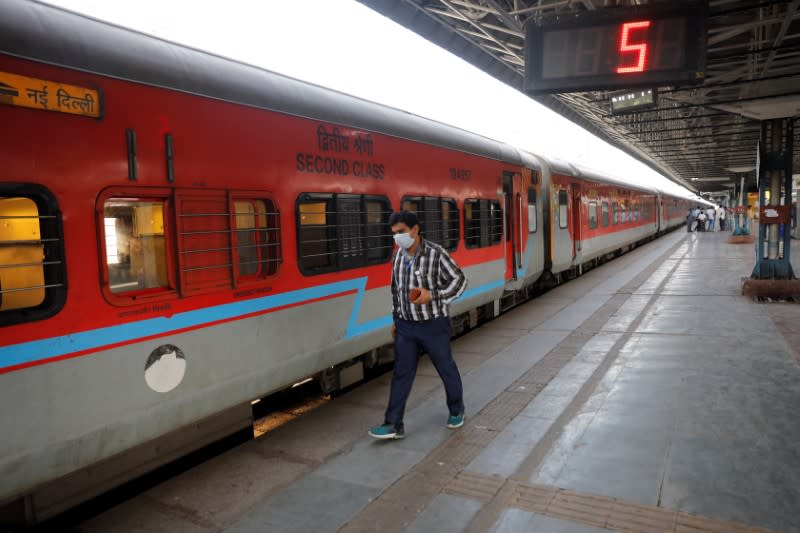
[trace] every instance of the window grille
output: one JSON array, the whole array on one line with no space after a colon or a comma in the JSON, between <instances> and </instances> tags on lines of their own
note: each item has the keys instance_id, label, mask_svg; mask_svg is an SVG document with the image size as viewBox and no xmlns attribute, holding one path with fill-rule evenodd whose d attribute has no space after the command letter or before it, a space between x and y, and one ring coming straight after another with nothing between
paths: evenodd
<instances>
[{"instance_id":1,"label":"window grille","mask_svg":"<svg viewBox=\"0 0 800 533\"><path fill-rule=\"evenodd\" d=\"M302 273L310 275L347 269L382 263L390 259L393 241L388 221L392 208L387 198L381 196L304 193L298 198L296 207L298 244L298 264Z\"/></svg>"},{"instance_id":2,"label":"window grille","mask_svg":"<svg viewBox=\"0 0 800 533\"><path fill-rule=\"evenodd\" d=\"M415 212L419 219L421 235L426 239L440 245L450 252L457 249L460 238L460 218L458 214L457 205L455 199L434 197L404 197L401 203L403 210Z\"/></svg>"},{"instance_id":3,"label":"window grille","mask_svg":"<svg viewBox=\"0 0 800 533\"><path fill-rule=\"evenodd\" d=\"M503 237L503 213L499 202L494 200L470 199L464 201L464 213L465 243L468 248L484 247L501 242Z\"/></svg>"},{"instance_id":4,"label":"window grille","mask_svg":"<svg viewBox=\"0 0 800 533\"><path fill-rule=\"evenodd\" d=\"M47 318L58 312L63 307L66 297L66 279L61 214L53 195L42 187L36 185L0 183L0 326Z\"/></svg>"}]
</instances>

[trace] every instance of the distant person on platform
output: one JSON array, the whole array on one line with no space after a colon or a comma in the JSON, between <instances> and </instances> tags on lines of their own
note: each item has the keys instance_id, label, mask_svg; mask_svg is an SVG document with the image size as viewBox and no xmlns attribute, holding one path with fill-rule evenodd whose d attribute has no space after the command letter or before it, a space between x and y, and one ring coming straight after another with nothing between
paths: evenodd
<instances>
[{"instance_id":1,"label":"distant person on platform","mask_svg":"<svg viewBox=\"0 0 800 533\"><path fill-rule=\"evenodd\" d=\"M707 221L707 231L714 231L715 214L715 210L713 207L709 207L706 209Z\"/></svg>"},{"instance_id":2,"label":"distant person on platform","mask_svg":"<svg viewBox=\"0 0 800 533\"><path fill-rule=\"evenodd\" d=\"M427 352L444 385L449 413L446 426L453 429L463 426L465 417L462 381L450 348L451 326L448 306L465 291L467 283L465 275L442 247L421 237L417 215L409 210L391 213L389 220L395 242L399 248L393 258L391 289L392 293L394 324L392 328L395 359L388 406L385 413L384 423L369 430L369 435L378 439L404 439L404 411L415 377L420 349Z\"/></svg>"},{"instance_id":3,"label":"distant person on platform","mask_svg":"<svg viewBox=\"0 0 800 533\"><path fill-rule=\"evenodd\" d=\"M687 232L692 232L695 230L696 220L693 209L689 208L687 214Z\"/></svg>"},{"instance_id":4,"label":"distant person on platform","mask_svg":"<svg viewBox=\"0 0 800 533\"><path fill-rule=\"evenodd\" d=\"M697 232L703 232L706 230L706 226L707 216L705 210L698 208L697 222Z\"/></svg>"},{"instance_id":5,"label":"distant person on platform","mask_svg":"<svg viewBox=\"0 0 800 533\"><path fill-rule=\"evenodd\" d=\"M726 229L725 225L726 221L726 212L724 206L720 205L720 206L716 213L718 224L720 231L725 231Z\"/></svg>"}]
</instances>

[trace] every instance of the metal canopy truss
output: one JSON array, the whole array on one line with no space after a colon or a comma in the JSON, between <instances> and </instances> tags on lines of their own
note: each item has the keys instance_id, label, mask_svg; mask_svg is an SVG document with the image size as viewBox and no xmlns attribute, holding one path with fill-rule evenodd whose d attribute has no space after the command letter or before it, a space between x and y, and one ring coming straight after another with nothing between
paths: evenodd
<instances>
[{"instance_id":1,"label":"metal canopy truss","mask_svg":"<svg viewBox=\"0 0 800 533\"><path fill-rule=\"evenodd\" d=\"M708 51L705 84L692 87L659 87L658 108L629 114L611 116L609 91L569 93L533 97L538 101L633 156L674 181L696 191L713 191L731 188L737 175L730 168L755 167L759 124L763 120L800 115L800 0L767 1L751 0L709 0ZM358 0L515 88L522 90L524 70L524 25L552 15L567 16L578 11L645 4L645 0ZM794 168L800 168L800 151L795 152ZM795 128L795 143L800 133L800 128Z\"/></svg>"}]
</instances>

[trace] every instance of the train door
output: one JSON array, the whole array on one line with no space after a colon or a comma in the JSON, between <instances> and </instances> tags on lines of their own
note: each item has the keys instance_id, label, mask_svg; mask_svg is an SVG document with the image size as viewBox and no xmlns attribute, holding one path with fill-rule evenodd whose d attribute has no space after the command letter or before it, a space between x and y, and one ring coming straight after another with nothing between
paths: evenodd
<instances>
[{"instance_id":1,"label":"train door","mask_svg":"<svg viewBox=\"0 0 800 533\"><path fill-rule=\"evenodd\" d=\"M573 259L577 257L577 253L581 248L581 187L579 183L572 183L571 191L572 195L571 209L572 243L573 247L572 254Z\"/></svg>"},{"instance_id":2,"label":"train door","mask_svg":"<svg viewBox=\"0 0 800 533\"><path fill-rule=\"evenodd\" d=\"M503 206L505 215L504 222L504 245L506 248L504 254L506 261L506 265L505 280L514 279L515 265L515 252L514 235L516 235L513 225L514 197L513 174L508 172L503 172L503 188L504 204Z\"/></svg>"},{"instance_id":3,"label":"train door","mask_svg":"<svg viewBox=\"0 0 800 533\"><path fill-rule=\"evenodd\" d=\"M520 223L522 214L521 209L521 202L522 178L521 174L505 171L503 175L503 188L505 217L504 221L505 233L505 247L506 267L505 280L515 279L517 270L521 265L520 256L522 249L522 244L520 238L522 234Z\"/></svg>"},{"instance_id":4,"label":"train door","mask_svg":"<svg viewBox=\"0 0 800 533\"><path fill-rule=\"evenodd\" d=\"M664 213L664 199L660 195L656 197L657 214L656 217L656 230L659 231L666 226L664 222L665 218Z\"/></svg>"}]
</instances>

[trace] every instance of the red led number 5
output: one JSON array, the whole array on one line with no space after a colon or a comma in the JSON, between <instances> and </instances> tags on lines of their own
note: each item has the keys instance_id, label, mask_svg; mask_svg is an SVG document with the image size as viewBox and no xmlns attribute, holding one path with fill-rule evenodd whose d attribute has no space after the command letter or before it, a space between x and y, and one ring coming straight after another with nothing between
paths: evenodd
<instances>
[{"instance_id":1,"label":"red led number 5","mask_svg":"<svg viewBox=\"0 0 800 533\"><path fill-rule=\"evenodd\" d=\"M621 30L619 51L621 53L638 52L638 60L633 66L621 66L616 69L617 74L629 73L644 72L648 54L648 47L647 43L633 44L629 42L629 38L632 31L637 29L650 28L651 21L634 22L624 23Z\"/></svg>"}]
</instances>

